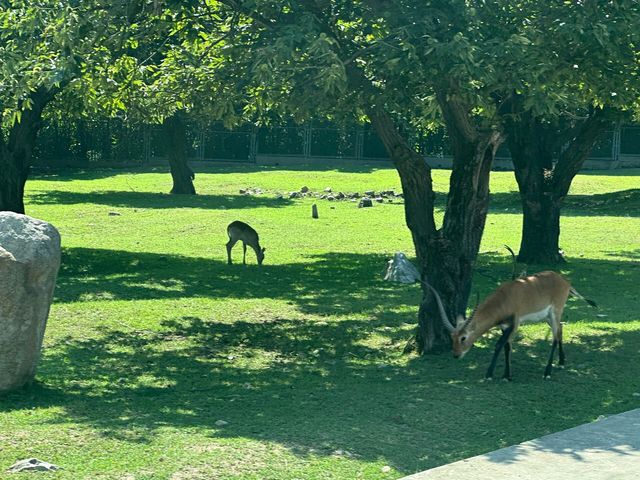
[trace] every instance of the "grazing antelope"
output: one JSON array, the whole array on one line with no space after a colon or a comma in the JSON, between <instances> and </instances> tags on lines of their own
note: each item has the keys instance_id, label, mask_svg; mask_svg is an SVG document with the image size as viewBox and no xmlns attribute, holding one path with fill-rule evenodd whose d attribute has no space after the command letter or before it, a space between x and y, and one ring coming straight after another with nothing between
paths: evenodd
<instances>
[{"instance_id":1,"label":"grazing antelope","mask_svg":"<svg viewBox=\"0 0 640 480\"><path fill-rule=\"evenodd\" d=\"M258 264L261 265L264 259L264 253L266 249L260 247L258 234L252 227L245 223L240 221L235 221L228 225L227 230L229 241L226 246L228 257L228 264L232 264L231 251L235 244L239 241L243 241L243 264L246 264L246 255L247 245L253 248L256 254Z\"/></svg>"},{"instance_id":2,"label":"grazing antelope","mask_svg":"<svg viewBox=\"0 0 640 480\"><path fill-rule=\"evenodd\" d=\"M570 294L584 300L592 306L597 307L595 303L582 297L565 278L553 271L544 271L537 274L516 279L502 284L473 311L470 317L458 316L455 328L448 318L439 295L435 289L427 284L434 294L443 323L451 334L453 354L455 358L462 358L478 338L495 326L500 326L502 335L496 344L494 354L485 376L488 380L492 378L500 351L504 348L505 362L504 379L511 380L511 349L514 336L521 323L528 321L537 321L545 319L550 325L553 336L552 348L544 373L544 378L550 378L555 351L558 347L560 367L565 364L565 355L563 350L561 317L567 300Z\"/></svg>"}]
</instances>

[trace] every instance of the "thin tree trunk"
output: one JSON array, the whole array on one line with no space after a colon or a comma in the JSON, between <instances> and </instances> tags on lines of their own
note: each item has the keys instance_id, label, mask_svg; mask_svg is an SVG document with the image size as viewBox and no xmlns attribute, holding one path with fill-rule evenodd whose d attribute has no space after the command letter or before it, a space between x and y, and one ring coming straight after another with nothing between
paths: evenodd
<instances>
[{"instance_id":1,"label":"thin tree trunk","mask_svg":"<svg viewBox=\"0 0 640 480\"><path fill-rule=\"evenodd\" d=\"M31 108L23 111L19 122L12 125L6 135L0 133L0 211L11 211L25 214L24 199L24 191L29 172L37 134L41 126L42 113L47 104L51 101L59 89L51 90L41 88L30 94Z\"/></svg>"},{"instance_id":2,"label":"thin tree trunk","mask_svg":"<svg viewBox=\"0 0 640 480\"><path fill-rule=\"evenodd\" d=\"M490 167L500 141L499 136L491 134L484 138L457 136L458 147L454 149L454 162L445 218L442 228L437 230L434 219L434 195L430 168L422 156L409 147L388 114L378 109L369 113L369 117L391 158L400 176L405 200L405 213L407 224L411 232L422 279L439 291L448 314L453 318L465 312L471 286L473 266L477 256L488 209ZM450 334L442 324L431 292L423 284L423 300L419 309L416 347L421 354L450 347Z\"/></svg>"},{"instance_id":3,"label":"thin tree trunk","mask_svg":"<svg viewBox=\"0 0 640 480\"><path fill-rule=\"evenodd\" d=\"M195 188L193 182L195 175L193 171L189 166L187 162L187 140L186 129L181 114L177 113L165 120L163 125L166 134L167 146L167 152L173 183L171 194L196 194Z\"/></svg>"}]
</instances>

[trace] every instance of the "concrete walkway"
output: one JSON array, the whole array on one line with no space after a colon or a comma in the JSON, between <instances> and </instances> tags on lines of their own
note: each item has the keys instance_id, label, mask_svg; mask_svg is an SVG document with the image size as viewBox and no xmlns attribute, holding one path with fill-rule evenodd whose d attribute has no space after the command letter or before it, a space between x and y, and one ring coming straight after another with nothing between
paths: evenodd
<instances>
[{"instance_id":1,"label":"concrete walkway","mask_svg":"<svg viewBox=\"0 0 640 480\"><path fill-rule=\"evenodd\" d=\"M533 480L537 479L552 480L640 480L640 408L624 413L608 417L604 419L482 455L439 467L406 477L404 480L477 480L522 479Z\"/></svg>"}]
</instances>

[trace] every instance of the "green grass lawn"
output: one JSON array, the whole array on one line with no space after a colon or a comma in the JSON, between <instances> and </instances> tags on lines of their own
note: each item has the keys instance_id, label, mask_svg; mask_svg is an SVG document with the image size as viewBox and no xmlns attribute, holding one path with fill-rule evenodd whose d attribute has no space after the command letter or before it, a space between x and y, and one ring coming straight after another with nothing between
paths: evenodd
<instances>
[{"instance_id":1,"label":"green grass lawn","mask_svg":"<svg viewBox=\"0 0 640 480\"><path fill-rule=\"evenodd\" d=\"M551 381L541 380L551 341L546 325L524 326L513 352L514 382L481 382L497 335L485 339L460 362L447 354L419 357L401 352L415 325L419 287L387 284L380 279L386 261L395 251L413 252L401 203L376 204L372 209L357 209L355 203L318 201L320 220L311 219L311 199L277 199L277 194L307 186L313 190L356 191L400 188L395 170L348 166L341 170L277 169L238 166L211 169L196 176L197 197L169 196L170 176L164 171L101 171L37 176L28 183L28 214L52 222L62 234L63 258L36 385L0 399L0 475L16 460L34 456L65 468L47 479L310 479L395 478L584 423L605 415L640 407L640 317L638 301L640 278L640 171L594 172L577 177L563 217L561 244L571 262L561 268L580 292L601 304L602 318L580 301L570 300L565 313L566 370L556 370ZM492 175L493 201L481 250L475 287L484 296L510 275L511 261L502 244L518 247L521 217L513 173L497 172ZM248 266L241 265L241 246L236 246L234 266L226 265L226 225L239 218L258 229L267 254L261 269L250 250ZM449 171L434 171L437 191L446 192ZM251 186L266 190L261 196L243 196L237 192Z\"/></svg>"}]
</instances>

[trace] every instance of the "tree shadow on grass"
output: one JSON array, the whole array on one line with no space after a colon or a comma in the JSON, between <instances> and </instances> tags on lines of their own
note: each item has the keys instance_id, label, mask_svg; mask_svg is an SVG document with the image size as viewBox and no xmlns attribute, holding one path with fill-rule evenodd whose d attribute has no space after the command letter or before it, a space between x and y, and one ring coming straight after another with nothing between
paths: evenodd
<instances>
[{"instance_id":1,"label":"tree shadow on grass","mask_svg":"<svg viewBox=\"0 0 640 480\"><path fill-rule=\"evenodd\" d=\"M257 173L276 171L294 171L298 172L335 171L347 173L370 173L377 170L390 170L395 169L389 160L372 161L345 161L291 164L279 165L258 165L249 163L213 162L206 164L199 162L189 162L196 175L196 188L198 180L198 174L224 174ZM72 168L58 168L52 170L37 167L32 179L47 181L58 181L92 180L127 174L134 175L140 173L150 173L169 174L169 165L155 165L140 167L127 166L108 168L88 168L84 167Z\"/></svg>"},{"instance_id":2,"label":"tree shadow on grass","mask_svg":"<svg viewBox=\"0 0 640 480\"><path fill-rule=\"evenodd\" d=\"M376 310L388 311L390 317L399 308L417 306L421 295L418 285L405 285L382 281L382 274L388 258L379 254L331 253L308 256L307 262L278 265L230 265L217 259L138 252L81 248L63 248L63 256L55 293L55 301L61 303L103 299L127 300L169 299L197 297L251 299L265 298L286 300L294 304L304 313L325 315L346 314ZM573 259L560 267L540 265L527 267L530 274L547 269L562 271L581 293L599 304L603 314L616 309L614 317L624 321L636 313L632 298L640 281L640 264L636 261L620 260ZM485 252L478 257L474 288L482 299L501 283L510 279L512 271L511 258L501 252ZM571 300L566 308L567 315L591 310L580 302Z\"/></svg>"},{"instance_id":3,"label":"tree shadow on grass","mask_svg":"<svg viewBox=\"0 0 640 480\"><path fill-rule=\"evenodd\" d=\"M302 311L321 314L352 313L371 308L372 304L379 302L396 307L416 304L420 295L418 286L407 286L383 281L381 275L387 259L385 255L340 253L331 253L309 256L307 263L276 265L265 264L261 266L236 264L231 265L215 259L122 251L79 248L63 249L62 264L58 278L54 302L70 302L105 299L165 299L190 297L229 298L259 298L282 299L294 302Z\"/></svg>"},{"instance_id":4,"label":"tree shadow on grass","mask_svg":"<svg viewBox=\"0 0 640 480\"><path fill-rule=\"evenodd\" d=\"M165 428L194 429L212 438L248 438L279 443L298 456L334 455L339 449L367 462L382 458L401 472L409 473L484 452L588 421L603 413L613 413L630 408L635 387L629 380L640 373L640 367L627 360L640 347L640 332L613 330L597 335L572 338L567 342L568 370L555 372L551 383L540 378L550 342L542 339L525 346L516 344L514 356L514 383L480 383L491 349L488 341L471 351L464 362L453 362L448 355L412 358L403 366L385 364L393 354L366 346L362 341L374 333L387 338L391 345L398 338L392 322L373 319L369 321L347 319L330 323L281 319L257 323L239 322L231 324L194 317L178 317L164 323L160 331L124 331L108 329L91 339L66 338L46 350L39 375L42 383L23 392L13 393L0 401L0 409L5 411L54 406L64 408L64 413L49 422L65 424L69 421L89 425L105 437L143 444ZM220 419L229 423L222 428L215 425ZM554 408L548 408L551 395Z\"/></svg>"},{"instance_id":5,"label":"tree shadow on grass","mask_svg":"<svg viewBox=\"0 0 640 480\"><path fill-rule=\"evenodd\" d=\"M29 195L29 204L53 204L57 205L90 204L108 205L115 207L159 209L190 208L213 209L238 209L267 207L278 208L291 205L291 200L283 198L277 198L260 195L176 195L161 193L117 191L79 192L53 190L43 193L36 193Z\"/></svg>"},{"instance_id":6,"label":"tree shadow on grass","mask_svg":"<svg viewBox=\"0 0 640 480\"><path fill-rule=\"evenodd\" d=\"M334 455L339 449L367 462L383 459L401 472L409 473L492 450L594 419L597 415L631 409L640 363L629 361L640 349L640 331L624 330L600 320L593 324L599 333L586 335L570 323L566 330L567 370L555 372L551 383L540 379L551 343L543 338L514 345L514 383L480 383L491 356L495 335L483 339L462 361L455 362L447 355L402 358L400 354L414 313L396 308L417 303L417 287L389 284L379 281L383 255L333 253L311 257L306 265L230 266L211 259L91 249L65 249L56 301L74 302L90 294L123 300L189 297L276 298L292 302L304 312L316 314L340 314L340 318L302 320L276 317L234 322L179 314L152 330L101 328L89 338L62 338L45 350L39 373L40 385L5 396L0 402L3 411L56 406L64 412L49 421L55 424L73 422L87 425L106 437L143 444L167 428L198 430L215 442L217 438L248 438L279 443L297 456ZM620 290L638 284L640 272L632 263L585 260L571 264L566 272L584 293L600 292L605 308L618 322L624 318ZM500 278L510 272L509 258L485 254L480 257ZM567 309L572 320L591 318L589 308L575 303ZM496 285L483 276L477 283L484 297ZM628 304L629 313L638 319L634 304ZM215 424L219 419L230 423L222 428ZM587 284L599 275L606 278ZM554 408L547 408L552 396Z\"/></svg>"},{"instance_id":7,"label":"tree shadow on grass","mask_svg":"<svg viewBox=\"0 0 640 480\"><path fill-rule=\"evenodd\" d=\"M635 217L640 215L640 189L628 189L600 194L582 195L568 195L563 205L561 216L630 216ZM490 201L490 213L511 213L522 214L520 194L516 191L492 193Z\"/></svg>"}]
</instances>

